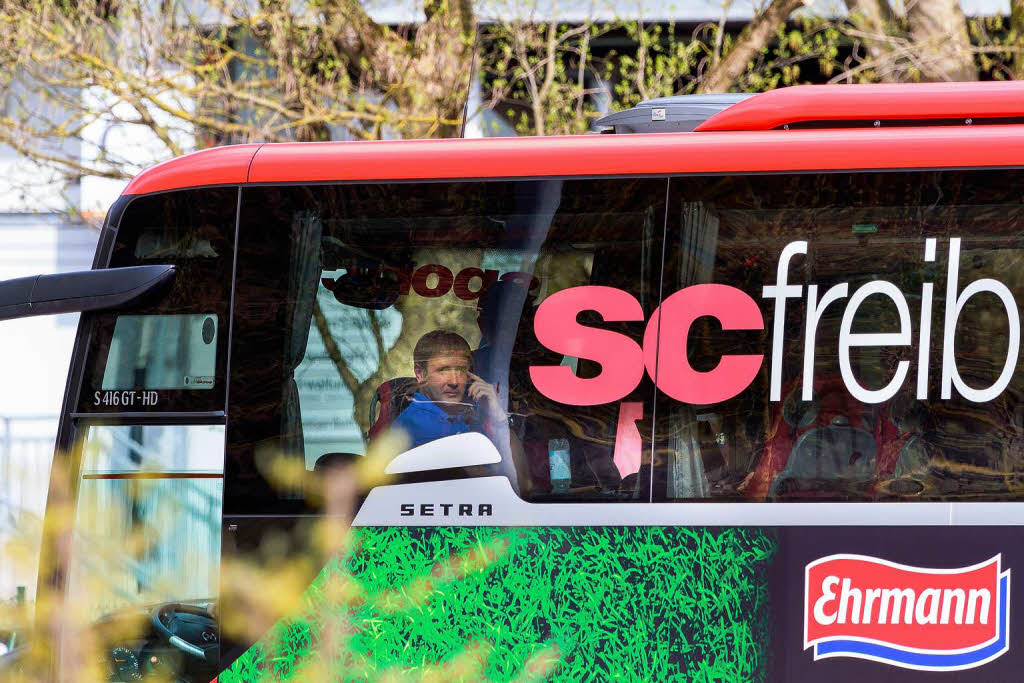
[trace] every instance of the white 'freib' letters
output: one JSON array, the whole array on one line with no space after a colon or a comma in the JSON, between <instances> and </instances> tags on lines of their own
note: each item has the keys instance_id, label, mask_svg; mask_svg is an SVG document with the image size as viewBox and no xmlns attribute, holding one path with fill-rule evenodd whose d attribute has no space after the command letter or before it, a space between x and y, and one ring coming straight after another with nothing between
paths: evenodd
<instances>
[{"instance_id":1,"label":"white 'freib' letters","mask_svg":"<svg viewBox=\"0 0 1024 683\"><path fill-rule=\"evenodd\" d=\"M853 294L842 318L839 339L839 354L840 370L844 383L851 394L861 402L872 404L883 402L893 397L902 385L909 369L909 361L899 361L894 377L884 389L870 390L861 386L854 375L850 362L849 350L851 346L907 346L911 344L910 315L907 303L902 293L894 284L884 281L875 281L862 286ZM896 305L899 314L900 328L897 333L853 333L851 329L858 307L870 295L887 295Z\"/></svg>"},{"instance_id":2,"label":"white 'freib' letters","mask_svg":"<svg viewBox=\"0 0 1024 683\"><path fill-rule=\"evenodd\" d=\"M999 281L992 279L980 279L967 286L958 296L957 291L960 250L960 238L951 238L946 293L946 307L943 340L942 384L941 399L951 398L951 384L956 386L959 393L972 402L985 402L993 399L1007 388L1016 366L1020 340L1020 325L1016 302L1008 288ZM974 389L967 385L960 376L956 365L954 338L957 322L963 308L969 298L981 292L993 293L1001 299L1007 314L1009 331L1007 352L1002 372L996 382L986 389Z\"/></svg>"}]
</instances>

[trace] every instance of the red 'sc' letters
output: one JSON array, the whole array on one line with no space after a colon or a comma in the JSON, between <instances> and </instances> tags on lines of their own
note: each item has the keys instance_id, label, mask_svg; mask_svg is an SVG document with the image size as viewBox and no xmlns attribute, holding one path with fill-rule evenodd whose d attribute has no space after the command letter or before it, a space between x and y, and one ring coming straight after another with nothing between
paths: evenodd
<instances>
[{"instance_id":1,"label":"red 'sc' letters","mask_svg":"<svg viewBox=\"0 0 1024 683\"><path fill-rule=\"evenodd\" d=\"M712 316L719 320L724 330L763 330L761 311L755 301L739 289L725 285L705 284L684 288L665 299L647 324L642 348L623 334L579 325L575 319L583 310L593 310L609 322L644 321L643 309L632 295L616 288L601 286L584 286L566 289L551 295L538 308L534 324L537 341L554 352L600 362L602 369L597 377L586 379L577 377L570 368L563 366L530 366L530 376L537 390L552 400L569 405L598 405L619 400L634 390L642 379L645 367L652 378L657 374L657 387L673 398L690 404L709 404L725 400L738 394L752 382L762 363L763 355L723 355L716 369L706 372L695 371L689 364L686 353L686 337L693 322L701 316ZM683 346L678 351L671 346L680 338ZM659 347L669 351L656 358Z\"/></svg>"},{"instance_id":2,"label":"red 'sc' letters","mask_svg":"<svg viewBox=\"0 0 1024 683\"><path fill-rule=\"evenodd\" d=\"M549 296L537 310L534 326L537 340L553 352L601 363L601 373L595 378L579 378L567 366L533 366L529 368L530 377L537 390L552 400L569 405L597 405L617 401L630 393L640 382L644 373L643 351L632 339L616 332L583 326L577 322L577 315L584 310L596 311L607 322L644 321L643 308L633 296L617 288L601 286L583 286L562 290Z\"/></svg>"}]
</instances>

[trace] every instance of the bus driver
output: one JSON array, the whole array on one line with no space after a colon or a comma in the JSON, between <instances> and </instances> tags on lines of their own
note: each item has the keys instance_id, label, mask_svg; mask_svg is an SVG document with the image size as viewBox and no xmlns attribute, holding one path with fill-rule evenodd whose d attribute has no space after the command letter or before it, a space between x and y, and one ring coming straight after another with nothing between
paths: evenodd
<instances>
[{"instance_id":1,"label":"bus driver","mask_svg":"<svg viewBox=\"0 0 1024 683\"><path fill-rule=\"evenodd\" d=\"M458 333L442 330L434 330L422 336L415 345L413 354L414 370L417 383L411 402L395 420L392 426L405 432L411 448L451 435L469 432L485 433L503 453L508 448L508 418L493 386L470 371L472 354L468 343Z\"/></svg>"}]
</instances>

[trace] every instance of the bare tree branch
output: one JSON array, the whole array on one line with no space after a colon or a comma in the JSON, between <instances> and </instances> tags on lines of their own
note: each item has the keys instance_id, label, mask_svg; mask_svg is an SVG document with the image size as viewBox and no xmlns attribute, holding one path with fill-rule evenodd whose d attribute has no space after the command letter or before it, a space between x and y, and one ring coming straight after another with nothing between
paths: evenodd
<instances>
[{"instance_id":1,"label":"bare tree branch","mask_svg":"<svg viewBox=\"0 0 1024 683\"><path fill-rule=\"evenodd\" d=\"M724 41L727 16L733 0L723 0L722 3L720 16L715 37L714 49L712 57L712 66L717 65L721 58L722 49Z\"/></svg>"},{"instance_id":2,"label":"bare tree branch","mask_svg":"<svg viewBox=\"0 0 1024 683\"><path fill-rule=\"evenodd\" d=\"M897 29L897 18L887 0L845 0L849 13L848 22L852 27L861 32L864 37L864 45L872 63L879 65L885 63L894 50L893 35ZM839 82L865 70L859 66L845 71L843 80L834 78L829 82ZM885 75L881 80L895 80L895 72L891 70L882 70Z\"/></svg>"},{"instance_id":3,"label":"bare tree branch","mask_svg":"<svg viewBox=\"0 0 1024 683\"><path fill-rule=\"evenodd\" d=\"M374 340L377 353L377 357L381 362L385 358L387 350L384 341L380 321L374 310L367 310L371 330Z\"/></svg>"},{"instance_id":4,"label":"bare tree branch","mask_svg":"<svg viewBox=\"0 0 1024 683\"><path fill-rule=\"evenodd\" d=\"M337 369L340 377L348 390L354 394L360 389L360 383L346 362L331 332L327 319L320 306L318 301L314 300L313 309L313 319L324 344L325 350Z\"/></svg>"},{"instance_id":5,"label":"bare tree branch","mask_svg":"<svg viewBox=\"0 0 1024 683\"><path fill-rule=\"evenodd\" d=\"M698 91L706 93L727 91L747 69L747 65L767 44L778 29L788 18L792 12L803 4L801 0L771 0L762 13L755 17L741 33L730 51L704 75Z\"/></svg>"},{"instance_id":6,"label":"bare tree branch","mask_svg":"<svg viewBox=\"0 0 1024 683\"><path fill-rule=\"evenodd\" d=\"M1024 0L1011 0L1010 27L1012 34L1018 43L1024 41ZM1013 73L1015 78L1020 78L1024 77L1024 55L1018 53L1013 60Z\"/></svg>"}]
</instances>

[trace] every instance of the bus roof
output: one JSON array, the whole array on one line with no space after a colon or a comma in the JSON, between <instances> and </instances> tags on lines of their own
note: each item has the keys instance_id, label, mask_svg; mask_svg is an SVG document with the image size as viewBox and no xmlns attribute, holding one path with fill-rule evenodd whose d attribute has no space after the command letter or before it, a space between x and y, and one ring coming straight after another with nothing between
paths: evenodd
<instances>
[{"instance_id":1,"label":"bus roof","mask_svg":"<svg viewBox=\"0 0 1024 683\"><path fill-rule=\"evenodd\" d=\"M1024 166L1024 124L974 125L906 126L907 120L1009 118L1011 122L1024 116L1024 83L1020 82L874 86L801 86L759 94L720 112L692 133L310 143L248 144L209 149L174 159L145 170L130 183L123 194L136 195L198 186L311 182L368 181L747 172L771 172ZM898 127L829 128L826 122L869 119L882 116L905 122ZM780 122L825 121L823 128L778 131Z\"/></svg>"}]
</instances>

